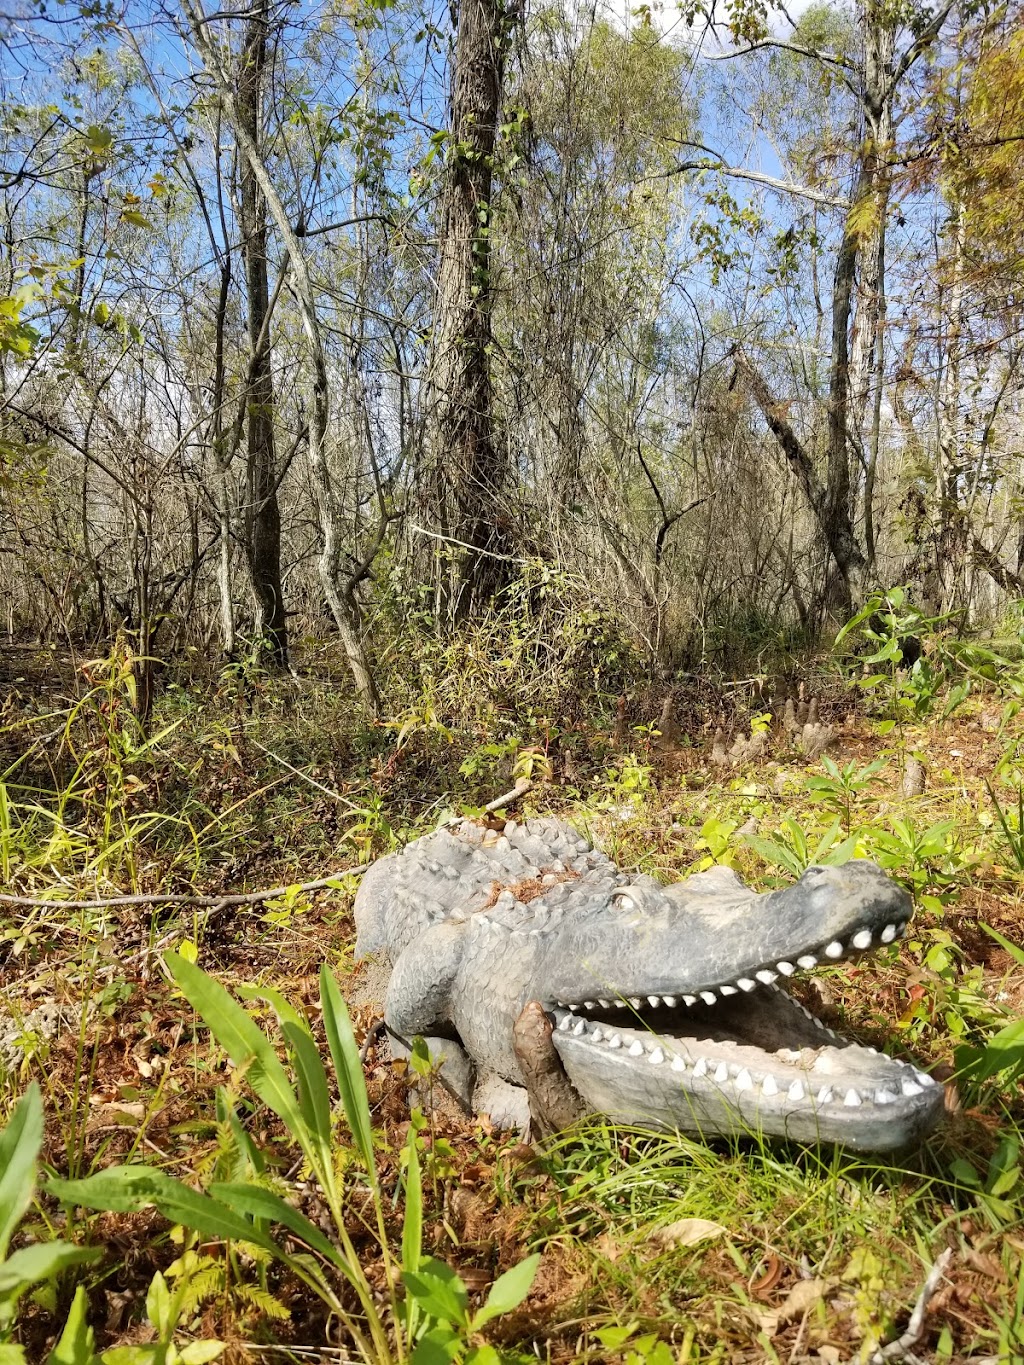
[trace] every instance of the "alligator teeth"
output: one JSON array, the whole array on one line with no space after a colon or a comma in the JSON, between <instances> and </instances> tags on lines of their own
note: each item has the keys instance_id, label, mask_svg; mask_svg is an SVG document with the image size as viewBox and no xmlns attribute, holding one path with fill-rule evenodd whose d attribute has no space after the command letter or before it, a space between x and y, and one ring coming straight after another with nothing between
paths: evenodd
<instances>
[{"instance_id":1,"label":"alligator teeth","mask_svg":"<svg viewBox=\"0 0 1024 1365\"><path fill-rule=\"evenodd\" d=\"M693 1070L694 1077L704 1077L707 1073L707 1062L704 1057L700 1057L695 1064Z\"/></svg>"},{"instance_id":2,"label":"alligator teeth","mask_svg":"<svg viewBox=\"0 0 1024 1365\"><path fill-rule=\"evenodd\" d=\"M616 1032L609 1035L607 1040L607 1044L610 1048L615 1049L621 1047L622 1043L621 1037Z\"/></svg>"},{"instance_id":3,"label":"alligator teeth","mask_svg":"<svg viewBox=\"0 0 1024 1365\"><path fill-rule=\"evenodd\" d=\"M754 980L745 977L737 979L737 985L745 992L749 992L755 989L756 983Z\"/></svg>"},{"instance_id":4,"label":"alligator teeth","mask_svg":"<svg viewBox=\"0 0 1024 1365\"><path fill-rule=\"evenodd\" d=\"M686 1066L685 1060L679 1054L675 1054L672 1059L671 1068L673 1071L680 1072L685 1072Z\"/></svg>"},{"instance_id":5,"label":"alligator teeth","mask_svg":"<svg viewBox=\"0 0 1024 1365\"><path fill-rule=\"evenodd\" d=\"M911 1097L923 1093L923 1088L915 1081L906 1077L902 1079L901 1086L902 1092L904 1096Z\"/></svg>"},{"instance_id":6,"label":"alligator teeth","mask_svg":"<svg viewBox=\"0 0 1024 1365\"><path fill-rule=\"evenodd\" d=\"M596 1002L588 1000L583 1002L583 1008L587 1010L591 1010L595 1008Z\"/></svg>"},{"instance_id":7,"label":"alligator teeth","mask_svg":"<svg viewBox=\"0 0 1024 1365\"><path fill-rule=\"evenodd\" d=\"M606 1009L611 1008L611 1003L609 1000L601 999L597 1002L601 1008Z\"/></svg>"},{"instance_id":8,"label":"alligator teeth","mask_svg":"<svg viewBox=\"0 0 1024 1365\"><path fill-rule=\"evenodd\" d=\"M667 995L663 997L665 1007L672 1009L676 1008L678 1002L675 996Z\"/></svg>"},{"instance_id":9,"label":"alligator teeth","mask_svg":"<svg viewBox=\"0 0 1024 1365\"><path fill-rule=\"evenodd\" d=\"M891 943L896 936L896 928L895 924L889 923L882 931L880 937L882 943L887 944Z\"/></svg>"},{"instance_id":10,"label":"alligator teeth","mask_svg":"<svg viewBox=\"0 0 1024 1365\"><path fill-rule=\"evenodd\" d=\"M787 1097L792 1101L802 1101L806 1096L806 1090L803 1083L800 1079L796 1079L790 1085L787 1092Z\"/></svg>"},{"instance_id":11,"label":"alligator teeth","mask_svg":"<svg viewBox=\"0 0 1024 1365\"><path fill-rule=\"evenodd\" d=\"M753 1081L749 1072L746 1068L742 1068L738 1073L735 1079L736 1090L745 1091L753 1089Z\"/></svg>"},{"instance_id":12,"label":"alligator teeth","mask_svg":"<svg viewBox=\"0 0 1024 1365\"><path fill-rule=\"evenodd\" d=\"M925 1087L937 1085L936 1079L929 1074L915 1069L915 1076L917 1081Z\"/></svg>"},{"instance_id":13,"label":"alligator teeth","mask_svg":"<svg viewBox=\"0 0 1024 1365\"><path fill-rule=\"evenodd\" d=\"M662 1064L665 1060L665 1055L663 1051L660 1047L656 1047L649 1055L648 1060L651 1064Z\"/></svg>"},{"instance_id":14,"label":"alligator teeth","mask_svg":"<svg viewBox=\"0 0 1024 1365\"><path fill-rule=\"evenodd\" d=\"M576 1036L582 1035L586 1030L586 1022L582 1019L578 1019L572 1029L572 1033Z\"/></svg>"},{"instance_id":15,"label":"alligator teeth","mask_svg":"<svg viewBox=\"0 0 1024 1365\"><path fill-rule=\"evenodd\" d=\"M639 997L629 997L628 1004L636 1011L640 1010L642 1003Z\"/></svg>"},{"instance_id":16,"label":"alligator teeth","mask_svg":"<svg viewBox=\"0 0 1024 1365\"><path fill-rule=\"evenodd\" d=\"M777 1084L773 1075L767 1074L763 1079L761 1088L764 1095L769 1096L774 1096L779 1093Z\"/></svg>"},{"instance_id":17,"label":"alligator teeth","mask_svg":"<svg viewBox=\"0 0 1024 1365\"><path fill-rule=\"evenodd\" d=\"M813 1019L815 1026L824 1031L826 1031L824 1023L820 1019L812 1015L808 1016ZM827 1031L831 1032L830 1030Z\"/></svg>"},{"instance_id":18,"label":"alligator teeth","mask_svg":"<svg viewBox=\"0 0 1024 1365\"><path fill-rule=\"evenodd\" d=\"M690 1007L696 1003L696 997L692 995L684 994L683 998L685 1006Z\"/></svg>"},{"instance_id":19,"label":"alligator teeth","mask_svg":"<svg viewBox=\"0 0 1024 1365\"><path fill-rule=\"evenodd\" d=\"M880 1088L875 1094L875 1102L880 1105L886 1105L894 1102L898 1097L895 1093L887 1089Z\"/></svg>"},{"instance_id":20,"label":"alligator teeth","mask_svg":"<svg viewBox=\"0 0 1024 1365\"><path fill-rule=\"evenodd\" d=\"M757 980L765 985L771 985L777 980L778 974L767 969L762 969L755 973Z\"/></svg>"},{"instance_id":21,"label":"alligator teeth","mask_svg":"<svg viewBox=\"0 0 1024 1365\"><path fill-rule=\"evenodd\" d=\"M572 1026L572 1016L568 1014L565 1014L558 1020L557 1027L559 1031L569 1031Z\"/></svg>"},{"instance_id":22,"label":"alligator teeth","mask_svg":"<svg viewBox=\"0 0 1024 1365\"><path fill-rule=\"evenodd\" d=\"M728 1066L724 1061L719 1063L714 1073L714 1079L717 1083L722 1084L728 1080L729 1076Z\"/></svg>"},{"instance_id":23,"label":"alligator teeth","mask_svg":"<svg viewBox=\"0 0 1024 1365\"><path fill-rule=\"evenodd\" d=\"M788 977L792 975L795 970L794 964L784 960L776 963L777 971Z\"/></svg>"},{"instance_id":24,"label":"alligator teeth","mask_svg":"<svg viewBox=\"0 0 1024 1365\"><path fill-rule=\"evenodd\" d=\"M604 1038L604 1034L601 1028L595 1026L591 1033L591 1036L594 1042L600 1042Z\"/></svg>"},{"instance_id":25,"label":"alligator teeth","mask_svg":"<svg viewBox=\"0 0 1024 1365\"><path fill-rule=\"evenodd\" d=\"M700 992L701 999L708 1005L715 1005L717 997L714 992L709 990L705 990Z\"/></svg>"},{"instance_id":26,"label":"alligator teeth","mask_svg":"<svg viewBox=\"0 0 1024 1365\"><path fill-rule=\"evenodd\" d=\"M661 1001L661 997L655 995L651 995L647 997L651 1007L656 1009L660 1007Z\"/></svg>"},{"instance_id":27,"label":"alligator teeth","mask_svg":"<svg viewBox=\"0 0 1024 1365\"><path fill-rule=\"evenodd\" d=\"M644 1052L643 1044L638 1040L632 1043L628 1049L629 1055L636 1057L642 1055Z\"/></svg>"},{"instance_id":28,"label":"alligator teeth","mask_svg":"<svg viewBox=\"0 0 1024 1365\"><path fill-rule=\"evenodd\" d=\"M834 959L841 957L843 953L843 947L842 943L836 940L828 944L824 950L825 956Z\"/></svg>"},{"instance_id":29,"label":"alligator teeth","mask_svg":"<svg viewBox=\"0 0 1024 1365\"><path fill-rule=\"evenodd\" d=\"M868 929L863 929L854 935L852 941L852 946L857 949L862 950L866 949L871 946L872 940L872 932Z\"/></svg>"},{"instance_id":30,"label":"alligator teeth","mask_svg":"<svg viewBox=\"0 0 1024 1365\"><path fill-rule=\"evenodd\" d=\"M846 1093L844 1100L844 1105L851 1107L861 1106L861 1097L858 1091L854 1088L850 1088Z\"/></svg>"},{"instance_id":31,"label":"alligator teeth","mask_svg":"<svg viewBox=\"0 0 1024 1365\"><path fill-rule=\"evenodd\" d=\"M817 957L807 954L797 958L798 965L805 970L809 970L813 968L817 965Z\"/></svg>"},{"instance_id":32,"label":"alligator teeth","mask_svg":"<svg viewBox=\"0 0 1024 1365\"><path fill-rule=\"evenodd\" d=\"M737 987L726 983L718 988L720 993L724 997L733 996L738 994Z\"/></svg>"},{"instance_id":33,"label":"alligator teeth","mask_svg":"<svg viewBox=\"0 0 1024 1365\"><path fill-rule=\"evenodd\" d=\"M822 1104L830 1102L834 1097L834 1093L831 1086L825 1085L819 1091L816 1097L817 1103Z\"/></svg>"}]
</instances>

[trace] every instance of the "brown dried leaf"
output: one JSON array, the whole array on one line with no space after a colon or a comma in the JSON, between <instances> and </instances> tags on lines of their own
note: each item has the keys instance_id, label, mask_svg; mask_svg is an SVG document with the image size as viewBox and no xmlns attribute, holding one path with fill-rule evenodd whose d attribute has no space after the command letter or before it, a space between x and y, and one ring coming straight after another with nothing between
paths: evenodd
<instances>
[{"instance_id":1,"label":"brown dried leaf","mask_svg":"<svg viewBox=\"0 0 1024 1365\"><path fill-rule=\"evenodd\" d=\"M660 1251L681 1247L691 1246L708 1239L728 1235L728 1229L722 1225L707 1219L695 1218L683 1218L656 1230L650 1236L649 1241Z\"/></svg>"}]
</instances>

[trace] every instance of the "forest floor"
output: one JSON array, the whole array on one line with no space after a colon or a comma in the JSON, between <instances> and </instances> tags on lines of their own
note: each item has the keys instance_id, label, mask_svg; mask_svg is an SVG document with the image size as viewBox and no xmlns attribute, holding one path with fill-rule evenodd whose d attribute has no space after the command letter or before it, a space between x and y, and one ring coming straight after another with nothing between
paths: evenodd
<instances>
[{"instance_id":1,"label":"forest floor","mask_svg":"<svg viewBox=\"0 0 1024 1365\"><path fill-rule=\"evenodd\" d=\"M132 721L130 668L11 650L2 655L0 873L6 891L30 901L83 900L84 908L0 905L0 1126L32 1079L44 1095L43 1171L80 1180L119 1162L145 1163L201 1188L235 1162L242 1142L264 1181L328 1229L325 1205L288 1125L253 1098L250 1084L184 1001L162 955L173 948L229 988L258 987L245 1001L271 1039L282 1038L275 992L305 1013L321 1053L327 1055L318 973L325 962L348 999L357 1043L376 1020L353 957L352 899L365 863L461 810L472 814L523 775L534 782L514 814L553 814L572 822L623 867L672 881L712 862L728 862L756 887L777 886L833 855L874 857L912 893L917 911L906 940L874 956L796 978L793 991L841 1032L914 1059L946 1083L947 1121L924 1145L891 1161L750 1140L714 1145L592 1125L543 1149L446 1111L411 1132L406 1071L369 1043L365 1071L379 1184L367 1185L340 1112L333 1159L345 1186L345 1229L388 1329L405 1224L410 1141L422 1167L422 1247L461 1276L473 1308L498 1276L537 1251L541 1262L527 1297L489 1325L427 1359L516 1359L649 1362L1024 1359L1024 1184L1020 1177L1024 1037L1007 1028L1024 1015L1024 836L1019 799L1024 732L1013 689L982 685L944 719L944 699L909 705L898 681L862 695L827 664L803 673L834 738L823 758L805 759L751 680L729 688L676 689L677 737L657 734L658 696L638 698L615 742L614 697L559 713L482 706L453 720L431 705L412 705L386 725L363 727L340 692L261 679L170 682L144 732ZM350 1360L359 1352L295 1267L222 1239L185 1234L141 1198L128 1212L62 1207L44 1191L18 1233L21 1244L59 1236L104 1248L101 1260L23 1304L15 1335L30 1362L46 1360L76 1283L85 1285L98 1351L167 1339L226 1342L225 1360ZM766 755L734 769L711 763L712 735L722 719L769 733ZM876 1353L905 1333L930 1268L950 1252L902 1352ZM173 1322L152 1323L156 1272L180 1289ZM206 897L215 904L105 904L121 893ZM249 904L217 904L224 895L281 886L289 889ZM903 794L910 756L927 771L923 792Z\"/></svg>"}]
</instances>

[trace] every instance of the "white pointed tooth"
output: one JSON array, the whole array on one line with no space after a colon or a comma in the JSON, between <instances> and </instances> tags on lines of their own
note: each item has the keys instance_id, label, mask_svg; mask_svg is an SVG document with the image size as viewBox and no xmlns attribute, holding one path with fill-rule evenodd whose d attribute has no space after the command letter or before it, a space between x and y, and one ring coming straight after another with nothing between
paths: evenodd
<instances>
[{"instance_id":1,"label":"white pointed tooth","mask_svg":"<svg viewBox=\"0 0 1024 1365\"><path fill-rule=\"evenodd\" d=\"M880 1105L884 1105L892 1103L898 1098L896 1094L888 1089L881 1088L875 1092L874 1098L876 1103Z\"/></svg>"},{"instance_id":2,"label":"white pointed tooth","mask_svg":"<svg viewBox=\"0 0 1024 1365\"><path fill-rule=\"evenodd\" d=\"M844 1099L844 1105L851 1107L861 1106L861 1097L858 1091L854 1088L850 1088L846 1093Z\"/></svg>"},{"instance_id":3,"label":"white pointed tooth","mask_svg":"<svg viewBox=\"0 0 1024 1365\"><path fill-rule=\"evenodd\" d=\"M790 1085L787 1092L787 1097L792 1101L800 1101L806 1098L806 1090L804 1084L800 1079L796 1079Z\"/></svg>"},{"instance_id":4,"label":"white pointed tooth","mask_svg":"<svg viewBox=\"0 0 1024 1365\"><path fill-rule=\"evenodd\" d=\"M587 1010L591 1010L595 1008L596 1001L583 1001L583 1007Z\"/></svg>"},{"instance_id":5,"label":"white pointed tooth","mask_svg":"<svg viewBox=\"0 0 1024 1365\"><path fill-rule=\"evenodd\" d=\"M651 995L647 997L652 1008L658 1008L661 1004L661 997L655 995Z\"/></svg>"},{"instance_id":6,"label":"white pointed tooth","mask_svg":"<svg viewBox=\"0 0 1024 1365\"><path fill-rule=\"evenodd\" d=\"M611 1008L611 1001L604 999L600 999L597 1003L602 1009L607 1009Z\"/></svg>"},{"instance_id":7,"label":"white pointed tooth","mask_svg":"<svg viewBox=\"0 0 1024 1365\"><path fill-rule=\"evenodd\" d=\"M757 980L765 985L772 985L777 979L778 973L763 968L755 973Z\"/></svg>"},{"instance_id":8,"label":"white pointed tooth","mask_svg":"<svg viewBox=\"0 0 1024 1365\"><path fill-rule=\"evenodd\" d=\"M701 999L708 1005L715 1005L717 998L714 992L709 990L705 990L700 992Z\"/></svg>"},{"instance_id":9,"label":"white pointed tooth","mask_svg":"<svg viewBox=\"0 0 1024 1365\"><path fill-rule=\"evenodd\" d=\"M798 965L805 970L809 970L813 968L817 965L817 958L809 953L801 956L797 959Z\"/></svg>"},{"instance_id":10,"label":"white pointed tooth","mask_svg":"<svg viewBox=\"0 0 1024 1365\"><path fill-rule=\"evenodd\" d=\"M824 1031L825 1029L825 1025L820 1019L815 1016L809 1015L809 1017L813 1019L815 1026Z\"/></svg>"},{"instance_id":11,"label":"white pointed tooth","mask_svg":"<svg viewBox=\"0 0 1024 1365\"><path fill-rule=\"evenodd\" d=\"M749 1071L743 1067L738 1073L735 1079L736 1090L745 1091L753 1089L753 1081Z\"/></svg>"},{"instance_id":12,"label":"white pointed tooth","mask_svg":"<svg viewBox=\"0 0 1024 1365\"><path fill-rule=\"evenodd\" d=\"M824 950L824 955L832 959L836 959L842 956L843 952L843 946L840 941L836 940L828 944Z\"/></svg>"},{"instance_id":13,"label":"white pointed tooth","mask_svg":"<svg viewBox=\"0 0 1024 1365\"><path fill-rule=\"evenodd\" d=\"M616 1049L622 1046L621 1036L616 1033L609 1034L607 1041L608 1048Z\"/></svg>"},{"instance_id":14,"label":"white pointed tooth","mask_svg":"<svg viewBox=\"0 0 1024 1365\"><path fill-rule=\"evenodd\" d=\"M656 1047L649 1055L648 1060L651 1064L661 1064L666 1060L664 1052L660 1047Z\"/></svg>"},{"instance_id":15,"label":"white pointed tooth","mask_svg":"<svg viewBox=\"0 0 1024 1365\"><path fill-rule=\"evenodd\" d=\"M582 1019L578 1019L572 1029L573 1036L579 1036L586 1031L586 1022Z\"/></svg>"},{"instance_id":16,"label":"white pointed tooth","mask_svg":"<svg viewBox=\"0 0 1024 1365\"><path fill-rule=\"evenodd\" d=\"M644 1052L643 1044L639 1040L635 1040L630 1046L628 1050L629 1055L636 1057L642 1055Z\"/></svg>"},{"instance_id":17,"label":"white pointed tooth","mask_svg":"<svg viewBox=\"0 0 1024 1365\"><path fill-rule=\"evenodd\" d=\"M635 1010L640 1010L642 1002L639 997L630 997L628 1003Z\"/></svg>"},{"instance_id":18,"label":"white pointed tooth","mask_svg":"<svg viewBox=\"0 0 1024 1365\"><path fill-rule=\"evenodd\" d=\"M929 1074L915 1069L915 1078L922 1086L929 1087L937 1084L936 1079Z\"/></svg>"},{"instance_id":19,"label":"white pointed tooth","mask_svg":"<svg viewBox=\"0 0 1024 1365\"><path fill-rule=\"evenodd\" d=\"M776 966L779 972L787 977L792 975L795 971L795 967L793 963L783 960L776 963Z\"/></svg>"},{"instance_id":20,"label":"white pointed tooth","mask_svg":"<svg viewBox=\"0 0 1024 1365\"><path fill-rule=\"evenodd\" d=\"M854 948L861 950L868 948L872 942L872 933L870 929L862 929L855 934L851 941Z\"/></svg>"},{"instance_id":21,"label":"white pointed tooth","mask_svg":"<svg viewBox=\"0 0 1024 1365\"><path fill-rule=\"evenodd\" d=\"M603 1040L604 1034L600 1027L594 1027L590 1035L595 1043Z\"/></svg>"},{"instance_id":22,"label":"white pointed tooth","mask_svg":"<svg viewBox=\"0 0 1024 1365\"><path fill-rule=\"evenodd\" d=\"M684 994L683 998L685 1006L692 1007L696 1002L696 997L688 994Z\"/></svg>"},{"instance_id":23,"label":"white pointed tooth","mask_svg":"<svg viewBox=\"0 0 1024 1365\"><path fill-rule=\"evenodd\" d=\"M567 1013L560 1018L557 1025L558 1031L568 1031L572 1028L573 1020L571 1015Z\"/></svg>"},{"instance_id":24,"label":"white pointed tooth","mask_svg":"<svg viewBox=\"0 0 1024 1365\"><path fill-rule=\"evenodd\" d=\"M719 1063L714 1073L714 1079L717 1083L722 1084L726 1082L729 1076L728 1066L724 1061Z\"/></svg>"},{"instance_id":25,"label":"white pointed tooth","mask_svg":"<svg viewBox=\"0 0 1024 1365\"><path fill-rule=\"evenodd\" d=\"M559 999L556 1003L558 1008L563 1009L568 1008L565 1002Z\"/></svg>"},{"instance_id":26,"label":"white pointed tooth","mask_svg":"<svg viewBox=\"0 0 1024 1365\"><path fill-rule=\"evenodd\" d=\"M915 1081L906 1077L902 1079L901 1087L903 1095L909 1097L915 1096L923 1093L923 1088Z\"/></svg>"},{"instance_id":27,"label":"white pointed tooth","mask_svg":"<svg viewBox=\"0 0 1024 1365\"><path fill-rule=\"evenodd\" d=\"M886 944L891 943L896 936L896 928L895 924L889 923L882 931L880 936L882 943Z\"/></svg>"},{"instance_id":28,"label":"white pointed tooth","mask_svg":"<svg viewBox=\"0 0 1024 1365\"><path fill-rule=\"evenodd\" d=\"M674 1054L670 1068L674 1071L679 1072L685 1072L686 1068L686 1064L684 1058L678 1054Z\"/></svg>"},{"instance_id":29,"label":"white pointed tooth","mask_svg":"<svg viewBox=\"0 0 1024 1365\"><path fill-rule=\"evenodd\" d=\"M764 1095L771 1096L776 1096L779 1092L778 1086L773 1075L769 1073L762 1080L761 1088Z\"/></svg>"},{"instance_id":30,"label":"white pointed tooth","mask_svg":"<svg viewBox=\"0 0 1024 1365\"><path fill-rule=\"evenodd\" d=\"M669 1008L676 1008L678 1001L676 996L667 995L663 997L665 1006Z\"/></svg>"},{"instance_id":31,"label":"white pointed tooth","mask_svg":"<svg viewBox=\"0 0 1024 1365\"><path fill-rule=\"evenodd\" d=\"M730 984L724 984L718 988L721 995L724 997L735 996L738 992L737 987Z\"/></svg>"},{"instance_id":32,"label":"white pointed tooth","mask_svg":"<svg viewBox=\"0 0 1024 1365\"><path fill-rule=\"evenodd\" d=\"M819 1091L816 1097L817 1103L824 1104L832 1101L834 1097L834 1093L831 1086L825 1085Z\"/></svg>"},{"instance_id":33,"label":"white pointed tooth","mask_svg":"<svg viewBox=\"0 0 1024 1365\"><path fill-rule=\"evenodd\" d=\"M755 989L756 983L754 980L745 977L737 979L737 985L745 992L749 992Z\"/></svg>"},{"instance_id":34,"label":"white pointed tooth","mask_svg":"<svg viewBox=\"0 0 1024 1365\"><path fill-rule=\"evenodd\" d=\"M700 1057L695 1064L693 1070L694 1077L702 1077L706 1076L708 1068L706 1058Z\"/></svg>"}]
</instances>

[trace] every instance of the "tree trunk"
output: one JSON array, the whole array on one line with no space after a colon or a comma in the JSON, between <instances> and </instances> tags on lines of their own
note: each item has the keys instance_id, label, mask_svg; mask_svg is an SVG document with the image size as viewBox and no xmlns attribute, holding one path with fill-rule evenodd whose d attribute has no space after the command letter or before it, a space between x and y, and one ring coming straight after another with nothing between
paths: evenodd
<instances>
[{"instance_id":1,"label":"tree trunk","mask_svg":"<svg viewBox=\"0 0 1024 1365\"><path fill-rule=\"evenodd\" d=\"M242 156L239 212L245 266L249 340L251 351L247 405L247 487L244 546L257 607L257 636L265 639L276 665L287 666L287 626L281 582L281 527L277 493L277 467L274 424L275 416L267 255L267 215L265 198L248 157ZM267 36L267 0L247 20L237 86L237 114L257 150L261 142L260 109Z\"/></svg>"},{"instance_id":2,"label":"tree trunk","mask_svg":"<svg viewBox=\"0 0 1024 1365\"><path fill-rule=\"evenodd\" d=\"M453 614L460 617L479 609L507 579L508 522L500 504L507 473L505 457L495 439L492 414L490 232L494 149L503 88L503 51L508 22L500 0L459 0L451 101L451 128L441 210L442 225L433 349L428 380L427 447L442 530L463 546Z\"/></svg>"}]
</instances>

